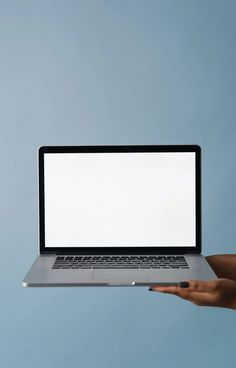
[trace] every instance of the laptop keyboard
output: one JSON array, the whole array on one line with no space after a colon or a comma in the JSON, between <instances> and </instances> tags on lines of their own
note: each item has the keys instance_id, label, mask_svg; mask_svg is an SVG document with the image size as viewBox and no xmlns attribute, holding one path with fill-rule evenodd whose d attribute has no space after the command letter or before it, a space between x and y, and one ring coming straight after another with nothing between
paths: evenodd
<instances>
[{"instance_id":1,"label":"laptop keyboard","mask_svg":"<svg viewBox=\"0 0 236 368\"><path fill-rule=\"evenodd\" d=\"M57 257L51 269L188 269L189 267L184 256L57 256Z\"/></svg>"}]
</instances>

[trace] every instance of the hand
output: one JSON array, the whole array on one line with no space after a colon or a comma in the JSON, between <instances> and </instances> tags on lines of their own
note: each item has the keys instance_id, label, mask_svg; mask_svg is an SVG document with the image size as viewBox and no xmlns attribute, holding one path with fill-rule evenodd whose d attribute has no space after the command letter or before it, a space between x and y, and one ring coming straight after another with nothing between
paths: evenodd
<instances>
[{"instance_id":1,"label":"hand","mask_svg":"<svg viewBox=\"0 0 236 368\"><path fill-rule=\"evenodd\" d=\"M193 303L200 306L209 306L230 308L236 310L236 281L221 278L221 279L206 281L195 280L191 280L188 282L180 283L182 286L162 286L154 285L148 290L156 291L176 295Z\"/></svg>"}]
</instances>

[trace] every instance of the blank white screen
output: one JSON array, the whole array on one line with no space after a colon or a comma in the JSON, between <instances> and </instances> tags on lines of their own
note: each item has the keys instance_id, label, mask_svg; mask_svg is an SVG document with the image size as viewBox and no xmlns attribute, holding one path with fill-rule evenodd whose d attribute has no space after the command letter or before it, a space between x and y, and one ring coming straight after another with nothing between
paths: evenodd
<instances>
[{"instance_id":1,"label":"blank white screen","mask_svg":"<svg viewBox=\"0 0 236 368\"><path fill-rule=\"evenodd\" d=\"M87 247L138 246L195 246L195 153L184 152L178 153L150 153L88 153L44 154L45 196L45 247L76 247L83 246Z\"/></svg>"}]
</instances>

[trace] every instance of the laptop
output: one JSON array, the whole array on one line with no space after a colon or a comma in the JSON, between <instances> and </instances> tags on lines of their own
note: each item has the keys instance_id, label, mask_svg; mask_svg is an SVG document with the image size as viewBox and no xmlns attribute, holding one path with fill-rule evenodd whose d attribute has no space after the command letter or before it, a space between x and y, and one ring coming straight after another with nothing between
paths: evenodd
<instances>
[{"instance_id":1,"label":"laptop","mask_svg":"<svg viewBox=\"0 0 236 368\"><path fill-rule=\"evenodd\" d=\"M156 284L175 285L184 280L195 279L205 280L217 278L201 252L201 148L195 145L94 145L92 146L41 146L38 153L39 163L39 254L23 281L23 287L64 286L147 286Z\"/></svg>"}]
</instances>

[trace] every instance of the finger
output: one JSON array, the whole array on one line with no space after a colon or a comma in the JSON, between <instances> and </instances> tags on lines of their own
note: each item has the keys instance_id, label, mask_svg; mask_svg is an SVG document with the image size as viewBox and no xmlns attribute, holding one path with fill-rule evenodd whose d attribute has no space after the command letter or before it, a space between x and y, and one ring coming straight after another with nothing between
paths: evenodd
<instances>
[{"instance_id":1,"label":"finger","mask_svg":"<svg viewBox=\"0 0 236 368\"><path fill-rule=\"evenodd\" d=\"M152 286L151 288L153 291L157 291L165 293L172 293L174 294L178 292L180 288L179 286Z\"/></svg>"},{"instance_id":2,"label":"finger","mask_svg":"<svg viewBox=\"0 0 236 368\"><path fill-rule=\"evenodd\" d=\"M197 305L203 305L207 306L214 305L215 303L215 295L210 293L204 292L199 292L182 289L177 286L175 287L172 286L168 287L156 287L152 289L155 291L160 291L167 294L171 294L179 297L183 299L191 302Z\"/></svg>"},{"instance_id":3,"label":"finger","mask_svg":"<svg viewBox=\"0 0 236 368\"><path fill-rule=\"evenodd\" d=\"M216 300L215 299L215 295L213 294L208 293L204 292L191 292L187 293L185 292L181 292L177 295L181 298L191 302L197 305L204 306L211 306L215 305Z\"/></svg>"},{"instance_id":4,"label":"finger","mask_svg":"<svg viewBox=\"0 0 236 368\"><path fill-rule=\"evenodd\" d=\"M187 289L183 289L178 286L154 286L152 289L153 291L160 292L162 293L175 295L180 297L186 299L190 300L193 296L194 291L190 291Z\"/></svg>"},{"instance_id":5,"label":"finger","mask_svg":"<svg viewBox=\"0 0 236 368\"><path fill-rule=\"evenodd\" d=\"M198 280L190 280L188 281L189 285L188 290L191 291L201 292L210 293L214 292L217 288L219 284L220 281L218 280L210 280L206 281Z\"/></svg>"},{"instance_id":6,"label":"finger","mask_svg":"<svg viewBox=\"0 0 236 368\"><path fill-rule=\"evenodd\" d=\"M211 280L207 281L197 280L189 280L188 283L189 284L188 288L185 288L186 291L190 291L207 292L213 292L216 290L218 285L220 281L218 280ZM182 289L179 285L177 286L169 286L163 285L157 286L159 285L154 285L152 288L153 290L163 292L169 292L174 293L179 291L179 289L183 290Z\"/></svg>"},{"instance_id":7,"label":"finger","mask_svg":"<svg viewBox=\"0 0 236 368\"><path fill-rule=\"evenodd\" d=\"M190 290L183 289L178 286L154 286L150 289L157 292L159 292L169 294L171 294L179 296L186 298L190 298L193 292L194 291L188 291Z\"/></svg>"},{"instance_id":8,"label":"finger","mask_svg":"<svg viewBox=\"0 0 236 368\"><path fill-rule=\"evenodd\" d=\"M183 299L191 302L197 305L204 306L212 306L216 305L216 295L213 293L203 292L193 291L186 289L182 289L177 286L175 287L155 287L156 291L160 291L167 294L171 294L179 297Z\"/></svg>"}]
</instances>

